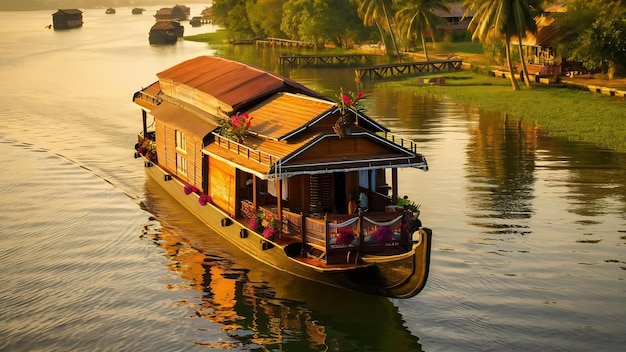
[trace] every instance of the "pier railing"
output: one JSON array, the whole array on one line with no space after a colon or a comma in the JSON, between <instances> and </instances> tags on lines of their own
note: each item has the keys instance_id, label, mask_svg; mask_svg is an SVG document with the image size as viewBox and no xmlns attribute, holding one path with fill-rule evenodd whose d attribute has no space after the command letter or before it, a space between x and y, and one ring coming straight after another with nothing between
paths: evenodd
<instances>
[{"instance_id":1,"label":"pier railing","mask_svg":"<svg viewBox=\"0 0 626 352\"><path fill-rule=\"evenodd\" d=\"M434 72L460 70L462 67L462 59L448 59L446 60L433 60L427 61L406 63L386 64L359 68L355 69L356 78L359 80L366 76L370 78L388 77L390 76L411 74L427 72Z\"/></svg>"},{"instance_id":2,"label":"pier railing","mask_svg":"<svg viewBox=\"0 0 626 352\"><path fill-rule=\"evenodd\" d=\"M318 65L341 64L373 63L377 57L382 55L364 54L336 54L314 55L306 55L286 54L280 56L279 59L281 65L287 64L288 65Z\"/></svg>"}]
</instances>

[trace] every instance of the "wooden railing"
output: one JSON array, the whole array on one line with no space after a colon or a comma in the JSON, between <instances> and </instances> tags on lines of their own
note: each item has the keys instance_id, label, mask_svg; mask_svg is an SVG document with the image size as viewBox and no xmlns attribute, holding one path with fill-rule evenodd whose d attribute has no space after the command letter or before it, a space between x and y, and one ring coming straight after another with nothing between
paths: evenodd
<instances>
[{"instance_id":1,"label":"wooden railing","mask_svg":"<svg viewBox=\"0 0 626 352\"><path fill-rule=\"evenodd\" d=\"M408 228L411 217L410 213L400 211L363 213L359 214L328 215L323 218L315 218L283 210L281 215L282 221L282 234L301 239L303 243L320 251L326 256L330 253L348 250L356 250L369 252L396 247L409 243ZM273 210L261 207L254 209L251 201L245 200L241 203L242 215L249 218L260 212L265 216L277 217ZM339 225L346 222L350 222L345 228L349 228L354 232L355 240L351 243L337 243L340 230L343 226ZM387 231L391 231L393 235L382 242L375 234L385 226Z\"/></svg>"},{"instance_id":2,"label":"wooden railing","mask_svg":"<svg viewBox=\"0 0 626 352\"><path fill-rule=\"evenodd\" d=\"M417 144L411 140L398 136L388 132L382 132L378 134L378 135L394 143L412 151L413 152L417 153Z\"/></svg>"},{"instance_id":3,"label":"wooden railing","mask_svg":"<svg viewBox=\"0 0 626 352\"><path fill-rule=\"evenodd\" d=\"M218 133L212 132L215 139L215 144L221 147L233 152L250 160L269 167L275 165L275 172L279 172L280 162L280 158L272 154L251 148L223 136Z\"/></svg>"},{"instance_id":4,"label":"wooden railing","mask_svg":"<svg viewBox=\"0 0 626 352\"><path fill-rule=\"evenodd\" d=\"M161 100L159 96L153 96L141 91L134 93L133 101L134 100L138 99L146 101L154 105L157 105L161 103Z\"/></svg>"}]
</instances>

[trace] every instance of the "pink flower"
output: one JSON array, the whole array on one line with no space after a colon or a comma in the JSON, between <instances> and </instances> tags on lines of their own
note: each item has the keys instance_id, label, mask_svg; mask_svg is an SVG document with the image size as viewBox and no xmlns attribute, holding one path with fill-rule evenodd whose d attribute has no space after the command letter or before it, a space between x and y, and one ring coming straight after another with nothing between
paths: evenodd
<instances>
[{"instance_id":1,"label":"pink flower","mask_svg":"<svg viewBox=\"0 0 626 352\"><path fill-rule=\"evenodd\" d=\"M364 96L363 92L358 92L355 98L355 100L359 100Z\"/></svg>"},{"instance_id":2,"label":"pink flower","mask_svg":"<svg viewBox=\"0 0 626 352\"><path fill-rule=\"evenodd\" d=\"M186 184L183 189L184 194L187 195L191 194L193 191L193 187L191 185L187 184Z\"/></svg>"},{"instance_id":3,"label":"pink flower","mask_svg":"<svg viewBox=\"0 0 626 352\"><path fill-rule=\"evenodd\" d=\"M352 243L354 241L355 237L354 231L350 228L346 227L343 227L339 229L336 241L337 244L342 245L348 245Z\"/></svg>"},{"instance_id":4,"label":"pink flower","mask_svg":"<svg viewBox=\"0 0 626 352\"><path fill-rule=\"evenodd\" d=\"M257 217L251 217L248 222L248 225L252 230L257 231L261 228L261 224Z\"/></svg>"},{"instance_id":5,"label":"pink flower","mask_svg":"<svg viewBox=\"0 0 626 352\"><path fill-rule=\"evenodd\" d=\"M277 231L273 228L268 226L268 227L265 228L263 232L263 237L266 239L271 240L274 236Z\"/></svg>"},{"instance_id":6,"label":"pink flower","mask_svg":"<svg viewBox=\"0 0 626 352\"><path fill-rule=\"evenodd\" d=\"M201 195L200 195L198 200L200 205L204 206L212 201L212 199L209 195L203 194Z\"/></svg>"},{"instance_id":7,"label":"pink flower","mask_svg":"<svg viewBox=\"0 0 626 352\"><path fill-rule=\"evenodd\" d=\"M372 234L372 238L374 239L376 243L387 243L392 241L393 239L393 231L391 227L387 226L381 226L376 229Z\"/></svg>"}]
</instances>

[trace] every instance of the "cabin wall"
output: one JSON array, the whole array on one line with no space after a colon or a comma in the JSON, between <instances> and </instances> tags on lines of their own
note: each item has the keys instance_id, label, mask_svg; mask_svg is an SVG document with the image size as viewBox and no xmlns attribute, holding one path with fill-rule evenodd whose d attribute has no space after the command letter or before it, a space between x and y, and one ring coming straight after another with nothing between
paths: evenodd
<instances>
[{"instance_id":1,"label":"cabin wall","mask_svg":"<svg viewBox=\"0 0 626 352\"><path fill-rule=\"evenodd\" d=\"M195 137L191 134L184 131L186 138L186 152L176 149L176 128L163 122L159 119L155 119L155 135L157 154L160 166L168 172L181 180L181 181L196 187L203 192L202 173L202 141ZM179 171L177 153L186 159L187 163L186 173L181 170Z\"/></svg>"},{"instance_id":2,"label":"cabin wall","mask_svg":"<svg viewBox=\"0 0 626 352\"><path fill-rule=\"evenodd\" d=\"M208 160L209 178L209 190L208 194L212 197L212 203L228 213L232 216L236 216L237 211L236 186L237 188L236 175L236 168L218 159L209 156Z\"/></svg>"},{"instance_id":3,"label":"cabin wall","mask_svg":"<svg viewBox=\"0 0 626 352\"><path fill-rule=\"evenodd\" d=\"M374 143L370 140L365 138L354 138L349 137L345 138L327 138L321 141L301 154L295 159L298 163L313 160L318 160L322 154L325 157L338 157L336 158L355 156L363 156L383 154L387 154L389 150L378 144Z\"/></svg>"},{"instance_id":4,"label":"cabin wall","mask_svg":"<svg viewBox=\"0 0 626 352\"><path fill-rule=\"evenodd\" d=\"M82 14L67 14L59 12L52 15L53 19L53 27L56 29L65 29L79 27L83 26L83 21Z\"/></svg>"},{"instance_id":5,"label":"cabin wall","mask_svg":"<svg viewBox=\"0 0 626 352\"><path fill-rule=\"evenodd\" d=\"M232 112L232 107L223 104L213 96L184 84L179 83L169 79L159 77L160 86L163 93L177 99L203 110L214 116L222 117L226 117L225 112Z\"/></svg>"},{"instance_id":6,"label":"cabin wall","mask_svg":"<svg viewBox=\"0 0 626 352\"><path fill-rule=\"evenodd\" d=\"M309 209L309 181L310 177L307 175L300 175L289 178L288 185L288 196L289 194L288 204L289 210L294 213L307 213Z\"/></svg>"}]
</instances>

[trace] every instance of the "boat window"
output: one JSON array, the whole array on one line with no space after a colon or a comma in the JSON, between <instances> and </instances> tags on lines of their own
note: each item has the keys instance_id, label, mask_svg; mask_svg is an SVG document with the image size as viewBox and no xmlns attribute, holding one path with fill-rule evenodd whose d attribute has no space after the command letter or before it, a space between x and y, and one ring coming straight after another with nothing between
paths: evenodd
<instances>
[{"instance_id":1,"label":"boat window","mask_svg":"<svg viewBox=\"0 0 626 352\"><path fill-rule=\"evenodd\" d=\"M185 133L179 130L176 130L175 134L175 138L176 148L177 149L181 151L186 152L186 138Z\"/></svg>"},{"instance_id":2,"label":"boat window","mask_svg":"<svg viewBox=\"0 0 626 352\"><path fill-rule=\"evenodd\" d=\"M360 170L359 173L359 186L367 189L369 184L369 171L367 170Z\"/></svg>"},{"instance_id":3,"label":"boat window","mask_svg":"<svg viewBox=\"0 0 626 352\"><path fill-rule=\"evenodd\" d=\"M288 179L285 179L281 181L282 186L281 191L282 199L286 201L288 200ZM276 186L276 182L271 181L267 181L267 190L269 194L275 197L277 197Z\"/></svg>"},{"instance_id":4,"label":"boat window","mask_svg":"<svg viewBox=\"0 0 626 352\"><path fill-rule=\"evenodd\" d=\"M376 174L375 172L371 172L368 170L363 170L359 171L359 186L366 189L375 190L376 188Z\"/></svg>"},{"instance_id":5,"label":"boat window","mask_svg":"<svg viewBox=\"0 0 626 352\"><path fill-rule=\"evenodd\" d=\"M177 171L179 174L186 175L187 173L187 157L179 153L176 153L177 165Z\"/></svg>"}]
</instances>

